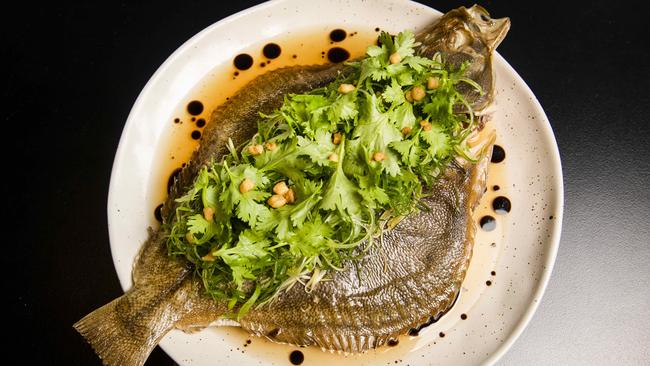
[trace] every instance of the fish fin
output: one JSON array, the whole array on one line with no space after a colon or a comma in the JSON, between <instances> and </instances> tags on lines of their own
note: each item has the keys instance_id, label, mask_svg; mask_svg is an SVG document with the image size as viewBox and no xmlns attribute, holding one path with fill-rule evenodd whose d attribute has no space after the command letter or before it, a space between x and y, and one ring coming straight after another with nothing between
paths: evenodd
<instances>
[{"instance_id":1,"label":"fish fin","mask_svg":"<svg viewBox=\"0 0 650 366\"><path fill-rule=\"evenodd\" d=\"M72 326L87 340L106 366L120 365L139 366L143 365L149 355L165 334L173 328L181 315L177 310L174 298L178 296L178 287L160 295L160 290L149 286L132 288L127 293L87 315Z\"/></svg>"}]
</instances>

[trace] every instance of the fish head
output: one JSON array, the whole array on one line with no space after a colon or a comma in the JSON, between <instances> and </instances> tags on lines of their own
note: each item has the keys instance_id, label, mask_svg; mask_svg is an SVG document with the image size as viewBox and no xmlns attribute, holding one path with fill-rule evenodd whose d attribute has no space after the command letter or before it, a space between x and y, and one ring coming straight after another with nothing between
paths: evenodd
<instances>
[{"instance_id":1,"label":"fish head","mask_svg":"<svg viewBox=\"0 0 650 366\"><path fill-rule=\"evenodd\" d=\"M505 37L510 27L510 18L492 18L484 8L476 4L469 8L461 7L450 11L420 32L416 38L421 44L418 53L422 56L431 58L437 53L441 54L447 63L457 67L464 63L469 64L466 72L466 76L478 83L482 89L481 93L466 86L462 92L470 103L474 111L479 112L484 109L492 102L494 94L494 79L491 60L493 52Z\"/></svg>"}]
</instances>

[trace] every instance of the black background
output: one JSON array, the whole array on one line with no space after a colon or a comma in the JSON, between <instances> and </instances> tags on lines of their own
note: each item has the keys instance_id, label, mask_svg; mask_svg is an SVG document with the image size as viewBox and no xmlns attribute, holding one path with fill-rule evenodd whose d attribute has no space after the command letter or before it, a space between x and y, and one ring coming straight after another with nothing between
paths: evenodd
<instances>
[{"instance_id":1,"label":"black background","mask_svg":"<svg viewBox=\"0 0 650 366\"><path fill-rule=\"evenodd\" d=\"M101 363L71 325L83 315L122 294L112 263L107 230L106 205L111 166L120 135L132 104L152 74L177 47L205 27L256 2L183 1L168 5L161 2L76 4L20 2L14 10L3 9L2 34L3 83L2 88L5 172L2 184L5 224L2 257L4 304L9 307L9 340L5 345L27 364L97 365ZM621 2L543 2L543 6L525 2L481 1L494 17L510 16L513 28L498 50L530 85L545 109L557 137L565 176L566 206L563 236L556 269L540 311L545 312L572 287L588 282L591 271L575 274L575 265L589 267L591 263L610 274L611 289L629 279L648 278L649 157L648 92L650 54L647 15L632 4ZM629 304L630 314L650 304L648 291L627 293L617 304ZM148 360L148 365L169 365L174 363L158 348ZM472 2L435 1L428 5L443 11ZM586 298L571 301L608 301L601 291L589 291ZM619 234L590 235L604 225ZM531 332L539 331L540 320L534 319ZM607 262L606 256L623 256L623 260ZM647 331L639 333L646 341L650 342ZM594 313L573 315L604 316Z\"/></svg>"}]
</instances>

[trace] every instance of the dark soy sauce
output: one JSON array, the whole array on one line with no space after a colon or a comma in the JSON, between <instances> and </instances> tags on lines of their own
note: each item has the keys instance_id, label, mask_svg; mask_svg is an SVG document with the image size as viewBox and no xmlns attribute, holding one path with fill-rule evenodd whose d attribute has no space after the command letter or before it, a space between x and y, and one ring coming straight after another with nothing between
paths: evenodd
<instances>
[{"instance_id":1,"label":"dark soy sauce","mask_svg":"<svg viewBox=\"0 0 650 366\"><path fill-rule=\"evenodd\" d=\"M297 350L290 353L292 354L289 355L289 359L292 364L295 365L301 365L304 361L304 355L301 351Z\"/></svg>"},{"instance_id":2,"label":"dark soy sauce","mask_svg":"<svg viewBox=\"0 0 650 366\"><path fill-rule=\"evenodd\" d=\"M170 193L171 191L171 189L175 181L179 177L182 170L181 168L176 168L171 174L168 180L167 185L167 192Z\"/></svg>"},{"instance_id":3,"label":"dark soy sauce","mask_svg":"<svg viewBox=\"0 0 650 366\"><path fill-rule=\"evenodd\" d=\"M187 106L187 109L188 113L195 116L199 115L203 112L204 108L203 104L199 101L197 100L193 100L195 101L191 101Z\"/></svg>"},{"instance_id":4,"label":"dark soy sauce","mask_svg":"<svg viewBox=\"0 0 650 366\"><path fill-rule=\"evenodd\" d=\"M511 209L511 203L510 201L507 197L501 196L494 198L492 205L493 208L496 213L502 215L509 213Z\"/></svg>"},{"instance_id":5,"label":"dark soy sauce","mask_svg":"<svg viewBox=\"0 0 650 366\"><path fill-rule=\"evenodd\" d=\"M479 223L481 227L484 231L489 231L487 232L494 230L496 227L496 221L494 217L487 215L481 218Z\"/></svg>"},{"instance_id":6,"label":"dark soy sauce","mask_svg":"<svg viewBox=\"0 0 650 366\"><path fill-rule=\"evenodd\" d=\"M162 210L163 204L159 204L155 209L154 211L154 215L157 221L161 223L162 223Z\"/></svg>"},{"instance_id":7,"label":"dark soy sauce","mask_svg":"<svg viewBox=\"0 0 650 366\"><path fill-rule=\"evenodd\" d=\"M500 146L495 144L493 147L492 155L491 160L492 163L499 163L501 162L505 159L506 155L505 150Z\"/></svg>"},{"instance_id":8,"label":"dark soy sauce","mask_svg":"<svg viewBox=\"0 0 650 366\"><path fill-rule=\"evenodd\" d=\"M240 70L246 70L252 67L254 61L252 57L253 56L251 56L247 54L240 54L235 57L233 62L235 67Z\"/></svg>"},{"instance_id":9,"label":"dark soy sauce","mask_svg":"<svg viewBox=\"0 0 650 366\"><path fill-rule=\"evenodd\" d=\"M336 29L331 31L329 36L332 42L340 42L344 40L347 36L347 34L345 30L341 29Z\"/></svg>"},{"instance_id":10,"label":"dark soy sauce","mask_svg":"<svg viewBox=\"0 0 650 366\"><path fill-rule=\"evenodd\" d=\"M274 59L280 56L281 54L281 48L278 44L274 43L267 43L263 48L263 54L266 58L270 59Z\"/></svg>"},{"instance_id":11,"label":"dark soy sauce","mask_svg":"<svg viewBox=\"0 0 650 366\"><path fill-rule=\"evenodd\" d=\"M332 47L327 53L327 57L330 62L335 63L340 63L345 61L350 58L350 53L346 50L340 47Z\"/></svg>"}]
</instances>

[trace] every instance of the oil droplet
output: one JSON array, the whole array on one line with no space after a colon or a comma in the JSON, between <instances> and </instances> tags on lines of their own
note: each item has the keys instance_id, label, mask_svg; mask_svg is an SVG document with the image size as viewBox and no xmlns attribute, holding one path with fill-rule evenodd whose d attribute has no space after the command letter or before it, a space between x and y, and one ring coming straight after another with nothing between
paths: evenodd
<instances>
[{"instance_id":1,"label":"oil droplet","mask_svg":"<svg viewBox=\"0 0 650 366\"><path fill-rule=\"evenodd\" d=\"M329 36L332 41L335 42L340 42L344 40L346 38L347 34L345 30L341 29L336 29L331 31Z\"/></svg>"},{"instance_id":2,"label":"oil droplet","mask_svg":"<svg viewBox=\"0 0 650 366\"><path fill-rule=\"evenodd\" d=\"M201 102L197 100L192 100L187 106L187 110L189 114L196 116L201 114L202 113L204 108L202 103Z\"/></svg>"},{"instance_id":3,"label":"oil droplet","mask_svg":"<svg viewBox=\"0 0 650 366\"><path fill-rule=\"evenodd\" d=\"M240 70L246 70L250 68L253 64L253 57L247 54L239 54L234 58L234 62L233 62L235 67Z\"/></svg>"},{"instance_id":4,"label":"oil droplet","mask_svg":"<svg viewBox=\"0 0 650 366\"><path fill-rule=\"evenodd\" d=\"M507 197L501 196L494 198L492 205L493 208L496 213L502 215L507 214L511 209L511 203L510 201Z\"/></svg>"},{"instance_id":5,"label":"oil droplet","mask_svg":"<svg viewBox=\"0 0 650 366\"><path fill-rule=\"evenodd\" d=\"M484 231L491 231L495 229L496 227L496 221L493 216L486 215L488 216L483 216L480 220L479 224Z\"/></svg>"},{"instance_id":6,"label":"oil droplet","mask_svg":"<svg viewBox=\"0 0 650 366\"><path fill-rule=\"evenodd\" d=\"M274 59L280 56L281 52L281 48L278 44L274 43L267 43L263 48L263 54L266 58L270 59Z\"/></svg>"},{"instance_id":7,"label":"oil droplet","mask_svg":"<svg viewBox=\"0 0 650 366\"><path fill-rule=\"evenodd\" d=\"M289 357L290 362L294 365L301 365L304 361L304 355L301 351L297 350L292 352L291 353Z\"/></svg>"},{"instance_id":8,"label":"oil droplet","mask_svg":"<svg viewBox=\"0 0 650 366\"><path fill-rule=\"evenodd\" d=\"M350 58L350 53L346 50L340 47L332 47L327 53L327 57L330 62L335 63L340 63L345 61Z\"/></svg>"},{"instance_id":9,"label":"oil droplet","mask_svg":"<svg viewBox=\"0 0 650 366\"><path fill-rule=\"evenodd\" d=\"M505 158L506 157L505 150L500 146L495 144L493 147L492 155L491 160L492 163L498 163L502 162Z\"/></svg>"}]
</instances>

